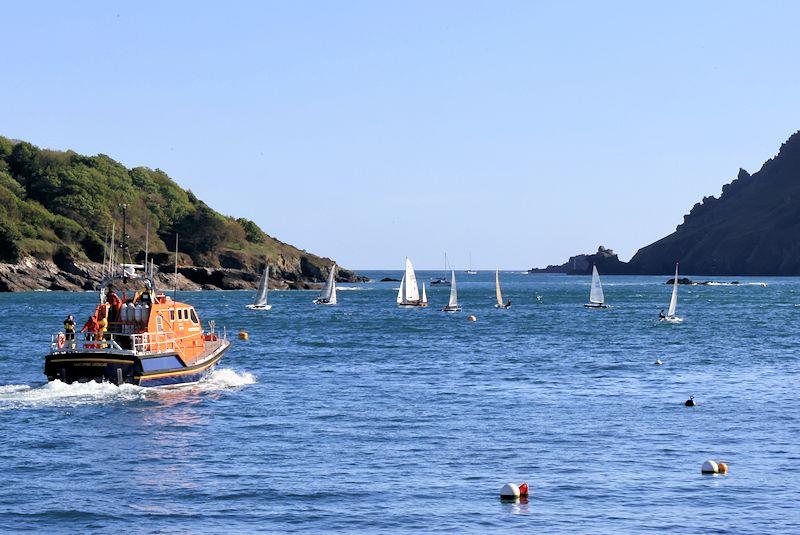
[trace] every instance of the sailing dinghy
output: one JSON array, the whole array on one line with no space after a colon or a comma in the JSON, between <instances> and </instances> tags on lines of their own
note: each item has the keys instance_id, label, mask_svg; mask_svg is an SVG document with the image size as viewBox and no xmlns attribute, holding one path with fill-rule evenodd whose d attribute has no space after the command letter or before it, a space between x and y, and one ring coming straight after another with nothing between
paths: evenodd
<instances>
[{"instance_id":1,"label":"sailing dinghy","mask_svg":"<svg viewBox=\"0 0 800 535\"><path fill-rule=\"evenodd\" d=\"M314 300L314 304L325 305L337 305L337 294L335 278L335 274L336 264L334 263L331 268L328 278L318 298Z\"/></svg>"},{"instance_id":2,"label":"sailing dinghy","mask_svg":"<svg viewBox=\"0 0 800 535\"><path fill-rule=\"evenodd\" d=\"M502 309L507 309L512 305L510 300L504 303L500 287L499 276L499 270L496 269L495 286L496 297L496 301L495 308Z\"/></svg>"},{"instance_id":3,"label":"sailing dinghy","mask_svg":"<svg viewBox=\"0 0 800 535\"><path fill-rule=\"evenodd\" d=\"M268 290L269 270L269 266L267 263L261 277L255 299L253 303L246 306L247 309L256 310L262 310L267 311L271 309L272 305L268 304Z\"/></svg>"},{"instance_id":4,"label":"sailing dinghy","mask_svg":"<svg viewBox=\"0 0 800 535\"><path fill-rule=\"evenodd\" d=\"M609 307L604 302L604 296L602 287L596 265L593 265L592 277L589 303L585 304L584 307L598 309L604 309Z\"/></svg>"},{"instance_id":5,"label":"sailing dinghy","mask_svg":"<svg viewBox=\"0 0 800 535\"><path fill-rule=\"evenodd\" d=\"M458 303L456 281L454 271L451 271L450 292L448 304L442 308L442 311L449 312L459 312L462 310Z\"/></svg>"},{"instance_id":6,"label":"sailing dinghy","mask_svg":"<svg viewBox=\"0 0 800 535\"><path fill-rule=\"evenodd\" d=\"M676 267L671 298L667 314L665 317L661 317L660 321L664 323L675 324L683 323L683 318L676 316L676 312L678 292L678 263L676 263Z\"/></svg>"},{"instance_id":7,"label":"sailing dinghy","mask_svg":"<svg viewBox=\"0 0 800 535\"><path fill-rule=\"evenodd\" d=\"M428 306L424 283L423 285L422 296L420 299L419 288L414 270L413 265L408 257L406 257L405 271L401 281L400 287L397 296L396 301L399 306L406 307L424 307Z\"/></svg>"}]
</instances>

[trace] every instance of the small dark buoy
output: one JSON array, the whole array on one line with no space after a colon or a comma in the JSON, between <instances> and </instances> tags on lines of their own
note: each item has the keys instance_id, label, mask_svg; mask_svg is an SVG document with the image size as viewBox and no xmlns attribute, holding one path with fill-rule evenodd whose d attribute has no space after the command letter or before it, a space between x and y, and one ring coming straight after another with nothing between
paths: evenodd
<instances>
[{"instance_id":1,"label":"small dark buoy","mask_svg":"<svg viewBox=\"0 0 800 535\"><path fill-rule=\"evenodd\" d=\"M690 397L687 401L686 399L685 406L688 407L692 407L696 406L696 402L694 400L694 396L690 396Z\"/></svg>"}]
</instances>

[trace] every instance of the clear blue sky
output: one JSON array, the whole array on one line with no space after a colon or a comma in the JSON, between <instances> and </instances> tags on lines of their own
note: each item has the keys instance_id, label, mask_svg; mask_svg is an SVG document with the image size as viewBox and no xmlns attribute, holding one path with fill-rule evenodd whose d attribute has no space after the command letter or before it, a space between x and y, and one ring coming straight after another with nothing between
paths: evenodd
<instances>
[{"instance_id":1,"label":"clear blue sky","mask_svg":"<svg viewBox=\"0 0 800 535\"><path fill-rule=\"evenodd\" d=\"M564 261L570 254L595 250L599 243L616 249L626 260L639 248L673 231L693 204L734 178L740 166L755 172L800 125L799 4L795 2L465 2L132 2L11 2L2 7L3 56L0 62L0 134L46 147L107 154L130 166L159 167L222 213L251 218L276 237L358 269L400 268L406 254L420 267L439 267L445 250L457 268L466 267L468 250L476 267L518 269Z\"/></svg>"}]
</instances>

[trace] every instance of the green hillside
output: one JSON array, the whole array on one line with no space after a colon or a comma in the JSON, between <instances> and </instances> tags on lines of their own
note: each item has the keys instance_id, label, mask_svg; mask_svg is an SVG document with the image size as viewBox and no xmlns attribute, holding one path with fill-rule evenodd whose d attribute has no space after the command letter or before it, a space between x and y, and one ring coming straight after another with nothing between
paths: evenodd
<instances>
[{"instance_id":1,"label":"green hillside","mask_svg":"<svg viewBox=\"0 0 800 535\"><path fill-rule=\"evenodd\" d=\"M86 156L75 153L41 149L31 144L0 137L0 262L13 263L26 256L47 260L65 256L79 260L102 261L105 237L116 221L118 237L123 203L127 205L128 234L134 259L143 255L147 222L150 226L150 250L155 253L156 262L169 263L167 252L173 247L175 233L180 233L181 265L255 270L267 255L278 271L300 271L295 278L319 279L320 268L332 262L307 253L269 236L251 221L221 215L189 192L181 188L163 171L140 167L129 169L105 155Z\"/></svg>"}]
</instances>

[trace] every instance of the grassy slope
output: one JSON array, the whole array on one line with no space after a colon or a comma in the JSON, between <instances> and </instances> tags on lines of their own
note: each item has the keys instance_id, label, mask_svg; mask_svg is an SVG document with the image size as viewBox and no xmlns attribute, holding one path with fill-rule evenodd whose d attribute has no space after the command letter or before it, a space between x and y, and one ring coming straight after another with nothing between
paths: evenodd
<instances>
[{"instance_id":1,"label":"grassy slope","mask_svg":"<svg viewBox=\"0 0 800 535\"><path fill-rule=\"evenodd\" d=\"M165 262L177 231L181 237L181 248L185 255L181 262L210 267L256 268L265 256L287 271L302 264L307 273L315 272L332 261L307 253L267 235L251 221L224 216L214 211L190 192L181 188L162 171L141 167L129 169L105 155L83 156L71 151L64 152L41 149L25 142L15 142L0 136L0 261L12 262L27 255L47 260L57 255L66 255L77 259L102 260L104 239L113 223L121 224L121 203L128 204L128 231L133 257L142 253L148 220L150 225L150 250Z\"/></svg>"}]
</instances>

